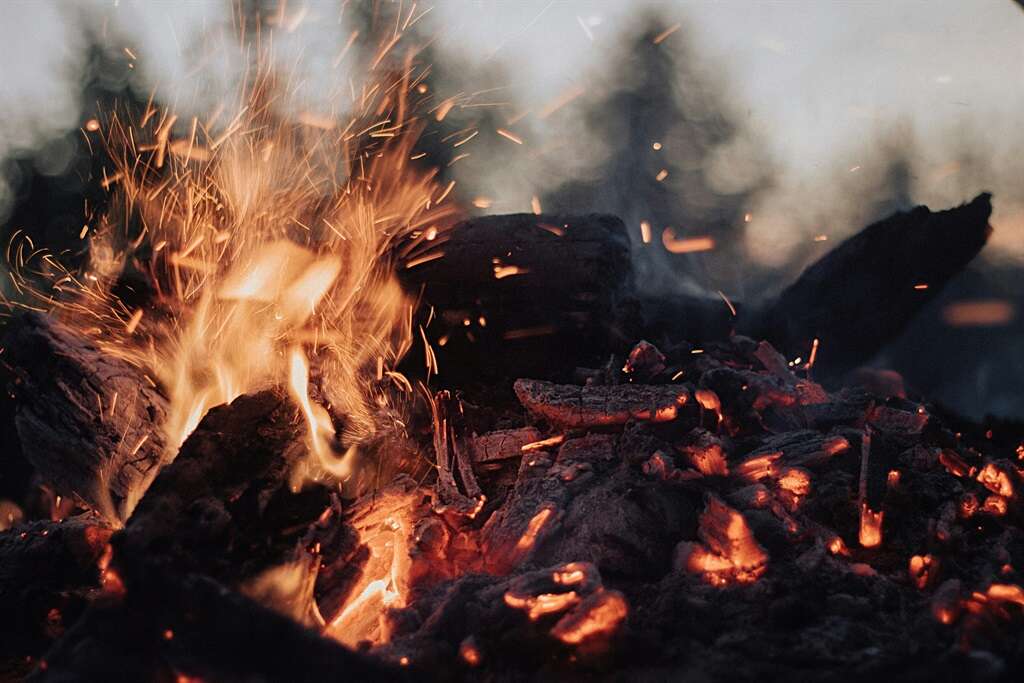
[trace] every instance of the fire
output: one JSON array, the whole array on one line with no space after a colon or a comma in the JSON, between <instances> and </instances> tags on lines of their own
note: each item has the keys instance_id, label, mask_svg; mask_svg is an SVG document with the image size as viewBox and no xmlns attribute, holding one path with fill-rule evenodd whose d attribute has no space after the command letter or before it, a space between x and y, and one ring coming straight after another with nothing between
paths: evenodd
<instances>
[{"instance_id":1,"label":"fire","mask_svg":"<svg viewBox=\"0 0 1024 683\"><path fill-rule=\"evenodd\" d=\"M908 572L911 580L917 588L923 590L932 584L938 572L939 564L937 559L930 555L915 555L910 558L908 565Z\"/></svg>"},{"instance_id":2,"label":"fire","mask_svg":"<svg viewBox=\"0 0 1024 683\"><path fill-rule=\"evenodd\" d=\"M358 532L361 544L368 549L369 555L360 577L350 592L350 596L338 613L329 620L325 628L326 634L344 644L353 647L364 640L374 644L386 642L390 636L386 615L387 610L403 607L407 599L412 563L411 553L415 522L413 512L422 493L416 489L406 490L397 488L384 490L376 500L364 499L353 515L352 522Z\"/></svg>"},{"instance_id":3,"label":"fire","mask_svg":"<svg viewBox=\"0 0 1024 683\"><path fill-rule=\"evenodd\" d=\"M709 495L705 510L700 517L698 534L704 543L683 542L677 547L675 565L679 569L704 575L705 580L714 585L721 586L734 581L742 583L753 582L764 573L769 556L757 541L741 513L727 505L713 495Z\"/></svg>"},{"instance_id":4,"label":"fire","mask_svg":"<svg viewBox=\"0 0 1024 683\"><path fill-rule=\"evenodd\" d=\"M871 548L879 546L882 541L882 529L884 514L882 510L876 512L871 510L866 503L862 503L859 533L859 541L862 546L866 548Z\"/></svg>"},{"instance_id":5,"label":"fire","mask_svg":"<svg viewBox=\"0 0 1024 683\"><path fill-rule=\"evenodd\" d=\"M566 615L553 627L551 634L566 644L579 644L588 639L612 635L628 615L628 604L624 596L619 592L602 588L583 601L576 610Z\"/></svg>"},{"instance_id":6,"label":"fire","mask_svg":"<svg viewBox=\"0 0 1024 683\"><path fill-rule=\"evenodd\" d=\"M273 386L288 387L308 424L310 457L294 479L344 480L352 474L356 448L377 430L380 411L402 401L403 383L392 369L410 347L412 303L395 278L395 263L415 264L440 257L438 232L446 230L457 210L449 198L452 185L439 185L435 170L423 170L410 161L423 122L412 103L416 82L407 70L371 69L361 92L346 79L333 114L303 112L290 117L287 80L271 70L269 55L261 55L239 96L226 99L210 119L188 118L152 105L136 120L119 113L85 127L101 139L115 168L104 171L104 185L112 191L111 211L88 230L89 262L83 273L67 270L51 255L36 250L12 264L17 287L96 340L105 351L141 367L161 385L170 402L164 430L169 461L209 409L247 393ZM117 295L123 278L142 279L152 296L144 307L126 304ZM385 46L396 51L397 36Z\"/></svg>"}]
</instances>

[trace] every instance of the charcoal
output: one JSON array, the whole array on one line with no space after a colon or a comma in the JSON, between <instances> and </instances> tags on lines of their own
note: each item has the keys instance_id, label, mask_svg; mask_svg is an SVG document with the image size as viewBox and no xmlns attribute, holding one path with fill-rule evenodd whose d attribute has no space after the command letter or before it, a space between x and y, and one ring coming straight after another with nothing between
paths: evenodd
<instances>
[{"instance_id":1,"label":"charcoal","mask_svg":"<svg viewBox=\"0 0 1024 683\"><path fill-rule=\"evenodd\" d=\"M559 385L544 381L520 379L515 382L516 395L529 412L560 428L577 428L622 425L632 419L658 422L676 419L690 400L690 393L684 385L624 385L620 387Z\"/></svg>"}]
</instances>

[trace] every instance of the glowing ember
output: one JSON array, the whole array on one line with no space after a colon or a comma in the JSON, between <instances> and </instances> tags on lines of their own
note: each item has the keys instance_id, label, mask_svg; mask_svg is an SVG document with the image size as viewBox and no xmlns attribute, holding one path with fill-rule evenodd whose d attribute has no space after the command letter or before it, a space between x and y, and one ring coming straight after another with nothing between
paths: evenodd
<instances>
[{"instance_id":1,"label":"glowing ember","mask_svg":"<svg viewBox=\"0 0 1024 683\"><path fill-rule=\"evenodd\" d=\"M566 615L553 627L551 634L563 642L575 645L587 640L613 634L628 615L628 604L623 594L613 590L600 589L587 598L572 612Z\"/></svg>"},{"instance_id":2,"label":"glowing ember","mask_svg":"<svg viewBox=\"0 0 1024 683\"><path fill-rule=\"evenodd\" d=\"M724 585L732 581L743 583L752 582L762 575L766 569L768 555L755 539L742 514L728 506L715 496L709 494L705 510L700 517L698 533L703 543L681 543L676 552L675 567L691 572L703 574L706 581L715 585Z\"/></svg>"},{"instance_id":3,"label":"glowing ember","mask_svg":"<svg viewBox=\"0 0 1024 683\"><path fill-rule=\"evenodd\" d=\"M861 545L866 548L871 548L879 546L882 541L882 527L884 515L884 511L873 512L866 503L862 503L859 533L859 541Z\"/></svg>"},{"instance_id":4,"label":"glowing ember","mask_svg":"<svg viewBox=\"0 0 1024 683\"><path fill-rule=\"evenodd\" d=\"M1014 494L1014 489L1009 472L1001 468L994 463L990 462L981 469L977 476L978 481L993 493L1006 498L1012 498Z\"/></svg>"},{"instance_id":5,"label":"glowing ember","mask_svg":"<svg viewBox=\"0 0 1024 683\"><path fill-rule=\"evenodd\" d=\"M389 639L389 629L385 618L387 609L403 607L408 593L408 585L412 561L410 554L414 522L413 513L424 494L416 488L408 489L397 487L393 490L386 489L374 500L364 499L353 515L352 522L359 534L360 543L368 549L369 556L359 579L350 592L350 596L337 615L330 619L325 629L326 634L351 647L363 641L379 644Z\"/></svg>"},{"instance_id":6,"label":"glowing ember","mask_svg":"<svg viewBox=\"0 0 1024 683\"><path fill-rule=\"evenodd\" d=\"M918 588L923 590L929 586L934 580L938 571L938 560L931 555L915 555L910 558L908 565L908 573L913 584Z\"/></svg>"},{"instance_id":7,"label":"glowing ember","mask_svg":"<svg viewBox=\"0 0 1024 683\"><path fill-rule=\"evenodd\" d=\"M526 530L520 538L515 548L516 555L521 557L532 549L538 537L541 533L554 511L549 508L544 508L535 514L531 519Z\"/></svg>"},{"instance_id":8,"label":"glowing ember","mask_svg":"<svg viewBox=\"0 0 1024 683\"><path fill-rule=\"evenodd\" d=\"M705 236L689 238L677 238L671 228L666 228L662 234L662 241L666 250L675 254L679 254L708 251L715 249L715 242L713 238L709 236Z\"/></svg>"}]
</instances>

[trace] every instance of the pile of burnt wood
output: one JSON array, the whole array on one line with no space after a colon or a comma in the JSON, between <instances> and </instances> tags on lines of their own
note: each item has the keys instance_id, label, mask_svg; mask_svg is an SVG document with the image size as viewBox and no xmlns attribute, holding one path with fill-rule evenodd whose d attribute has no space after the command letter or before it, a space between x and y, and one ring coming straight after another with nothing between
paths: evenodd
<instances>
[{"instance_id":1,"label":"pile of burnt wood","mask_svg":"<svg viewBox=\"0 0 1024 683\"><path fill-rule=\"evenodd\" d=\"M447 389L421 404L404 434L389 430L368 446L387 475L371 493L353 500L328 485L293 491L288 474L305 453L305 428L294 405L274 389L211 410L170 463L162 462L163 444L137 438L143 425L159 424L167 401L131 369L44 314L23 315L9 323L4 352L14 397L7 409L18 433L3 454L3 475L32 492L3 507L5 532L0 533L0 649L6 674L57 680L257 680L582 677L593 674L643 677L846 679L852 674L927 680L942 678L1009 679L1024 662L1023 460L1020 427L965 425L909 393L892 373L862 373L861 382L830 390L815 380L849 370L879 348L983 246L988 234L986 197L941 214L920 208L871 226L827 255L777 298L734 311L719 298L648 299L631 282L628 242L620 222L609 217L494 217L455 228L444 258L406 276L440 315L433 335ZM153 473L155 478L120 529L96 513L120 508ZM495 278L496 255L521 274Z\"/></svg>"}]
</instances>

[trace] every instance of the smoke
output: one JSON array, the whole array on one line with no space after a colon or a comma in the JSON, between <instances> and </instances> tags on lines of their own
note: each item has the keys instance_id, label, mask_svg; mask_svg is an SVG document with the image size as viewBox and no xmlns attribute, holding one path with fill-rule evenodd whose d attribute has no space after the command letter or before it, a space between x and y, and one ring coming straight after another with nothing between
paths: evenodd
<instances>
[{"instance_id":1,"label":"smoke","mask_svg":"<svg viewBox=\"0 0 1024 683\"><path fill-rule=\"evenodd\" d=\"M417 25L424 57L435 63L424 83L435 107L450 99L458 104L424 136L424 148L468 203L487 213L533 210L610 211L623 217L637 242L638 268L659 291L720 289L737 299L752 300L779 288L843 237L894 210L923 202L937 209L958 204L984 189L994 192L994 234L982 260L943 296L943 303L967 296L1011 299L1024 317L1020 288L1012 284L1024 260L1024 172L1018 111L1024 107L1019 68L1024 61L1024 14L1010 2L876 5L792 2L784 11L767 4L626 3L606 1L468 3L439 0ZM0 224L76 241L82 222L82 197L94 185L80 128L111 95L172 106L184 116L209 114L234 87L252 56L238 36L247 17L259 12L275 34L247 39L274 42L275 64L293 75L283 108L329 118L336 90L358 89L353 76L372 56L375 42L352 33L409 11L411 5L391 2L314 2L262 0L167 4L108 0L40 3L17 0L6 4L0 34ZM1007 359L997 358L979 385L979 351L960 344L949 384L916 370L912 345L961 333L943 326L939 302L881 362L892 363L951 403L970 393L971 410L1024 411L994 386L1008 376L1024 378ZM665 226L679 237L714 236L714 252L682 256L667 254L659 244ZM1015 328L989 330L991 349L1001 349ZM640 222L651 223L652 244L641 241ZM655 46L652 38L679 25Z\"/></svg>"}]
</instances>

